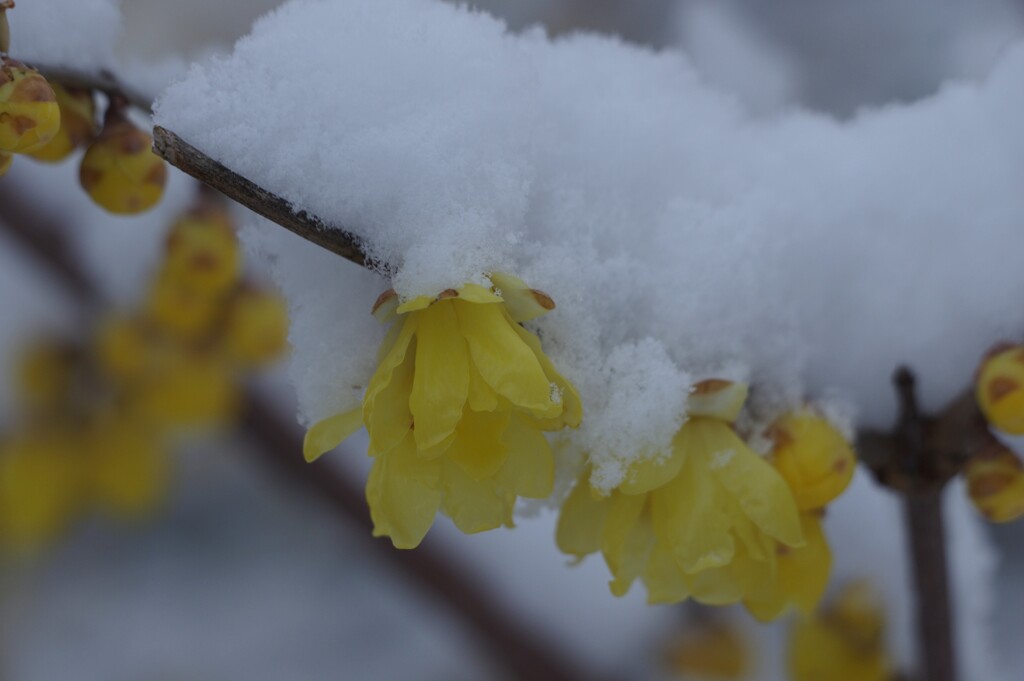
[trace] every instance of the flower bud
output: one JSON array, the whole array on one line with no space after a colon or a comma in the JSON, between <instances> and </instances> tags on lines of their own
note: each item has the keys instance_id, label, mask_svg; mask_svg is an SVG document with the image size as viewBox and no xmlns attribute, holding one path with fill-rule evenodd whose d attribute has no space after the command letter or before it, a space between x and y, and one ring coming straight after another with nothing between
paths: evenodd
<instances>
[{"instance_id":1,"label":"flower bud","mask_svg":"<svg viewBox=\"0 0 1024 681\"><path fill-rule=\"evenodd\" d=\"M92 92L88 90L64 87L54 83L53 88L60 110L60 128L50 142L27 154L39 161L55 163L64 160L78 148L88 143L96 134L96 110Z\"/></svg>"},{"instance_id":2,"label":"flower bud","mask_svg":"<svg viewBox=\"0 0 1024 681\"><path fill-rule=\"evenodd\" d=\"M98 330L95 339L95 351L97 360L101 368L111 377L120 381L131 381L139 378L145 371L148 362L150 341L140 323L136 320L124 315L112 315L103 321Z\"/></svg>"},{"instance_id":3,"label":"flower bud","mask_svg":"<svg viewBox=\"0 0 1024 681\"><path fill-rule=\"evenodd\" d=\"M181 282L164 272L154 281L145 306L145 315L147 320L163 331L181 340L188 342L195 341L212 333L222 310L221 300L191 286Z\"/></svg>"},{"instance_id":4,"label":"flower bud","mask_svg":"<svg viewBox=\"0 0 1024 681\"><path fill-rule=\"evenodd\" d=\"M73 349L57 342L43 341L28 345L17 360L17 383L19 395L29 409L52 409L58 407L70 393L75 359Z\"/></svg>"},{"instance_id":5,"label":"flower bud","mask_svg":"<svg viewBox=\"0 0 1024 681\"><path fill-rule=\"evenodd\" d=\"M789 485L800 510L804 511L822 508L840 495L851 481L856 463L855 455L850 445L840 432L824 418L807 407L785 415L775 422L767 433L773 442L772 463Z\"/></svg>"},{"instance_id":6,"label":"flower bud","mask_svg":"<svg viewBox=\"0 0 1024 681\"><path fill-rule=\"evenodd\" d=\"M1024 514L1024 465L1016 455L1004 446L993 439L987 448L972 457L964 469L969 497L979 512L990 521L1000 523L1012 521Z\"/></svg>"},{"instance_id":7,"label":"flower bud","mask_svg":"<svg viewBox=\"0 0 1024 681\"><path fill-rule=\"evenodd\" d=\"M753 654L750 645L735 627L723 622L714 621L703 623L698 621L695 626L688 627L684 634L671 643L666 656L669 669L684 678L692 677L730 681L745 678L750 671Z\"/></svg>"},{"instance_id":8,"label":"flower bud","mask_svg":"<svg viewBox=\"0 0 1024 681\"><path fill-rule=\"evenodd\" d=\"M278 295L260 291L241 291L233 301L229 310L225 333L225 350L229 358L243 366L260 366L265 365L279 358L287 347L288 317L285 301Z\"/></svg>"},{"instance_id":9,"label":"flower bud","mask_svg":"<svg viewBox=\"0 0 1024 681\"><path fill-rule=\"evenodd\" d=\"M199 428L226 424L234 417L239 403L237 390L230 369L222 359L211 353L170 350L153 363L144 385L140 386L133 405L144 420L158 427L169 428Z\"/></svg>"},{"instance_id":10,"label":"flower bud","mask_svg":"<svg viewBox=\"0 0 1024 681\"><path fill-rule=\"evenodd\" d=\"M179 219L172 227L167 237L165 270L169 276L200 290L211 293L222 293L237 282L241 268L241 259L237 240L229 212L225 207L204 202Z\"/></svg>"},{"instance_id":11,"label":"flower bud","mask_svg":"<svg viewBox=\"0 0 1024 681\"><path fill-rule=\"evenodd\" d=\"M994 427L1004 432L1015 435L1024 435L1024 346L1018 345L996 351L985 358L979 370L976 385L976 399L987 421Z\"/></svg>"},{"instance_id":12,"label":"flower bud","mask_svg":"<svg viewBox=\"0 0 1024 681\"><path fill-rule=\"evenodd\" d=\"M885 644L885 613L877 595L868 583L859 582L846 587L833 604L811 618L799 621L794 629L789 646L789 677L795 681L891 681L893 677L893 666Z\"/></svg>"},{"instance_id":13,"label":"flower bud","mask_svg":"<svg viewBox=\"0 0 1024 681\"><path fill-rule=\"evenodd\" d=\"M60 127L60 110L53 90L41 74L22 63L4 56L0 58L0 151L24 153L36 150L50 141L57 133Z\"/></svg>"},{"instance_id":14,"label":"flower bud","mask_svg":"<svg viewBox=\"0 0 1024 681\"><path fill-rule=\"evenodd\" d=\"M82 160L79 176L81 185L97 204L111 213L126 215L141 213L154 206L162 197L167 177L167 169L164 161L152 152L152 138L121 115L115 113L108 118L101 134L89 147Z\"/></svg>"}]
</instances>

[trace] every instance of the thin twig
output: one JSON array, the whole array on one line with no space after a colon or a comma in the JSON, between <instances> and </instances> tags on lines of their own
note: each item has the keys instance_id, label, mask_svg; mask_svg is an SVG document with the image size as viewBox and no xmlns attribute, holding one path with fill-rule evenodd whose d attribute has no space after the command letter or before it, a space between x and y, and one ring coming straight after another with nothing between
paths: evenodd
<instances>
[{"instance_id":1,"label":"thin twig","mask_svg":"<svg viewBox=\"0 0 1024 681\"><path fill-rule=\"evenodd\" d=\"M929 418L920 413L916 395L916 381L912 372L904 367L895 372L894 381L899 399L899 414L896 426L891 434L866 433L861 440L862 457L871 467L880 481L902 495L917 608L917 633L920 661L924 676L922 681L956 681L956 668L946 543L942 503L942 494L949 479L958 472L974 444L976 430L985 428L972 397L955 400L938 418Z\"/></svg>"},{"instance_id":2,"label":"thin twig","mask_svg":"<svg viewBox=\"0 0 1024 681\"><path fill-rule=\"evenodd\" d=\"M407 578L456 614L497 663L521 681L585 681L591 677L582 672L549 641L526 622L503 609L490 593L487 584L449 555L429 546L422 546L413 552L393 549L386 540L371 538L372 521L360 486L332 467L306 464L302 456L302 434L293 419L284 417L252 390L245 395L244 430L258 446L256 451L269 463L303 486L318 493L339 516L359 527L371 552L394 565ZM55 223L42 220L20 193L0 184L0 229L7 231L36 258L73 299L82 304L95 305L99 300L98 289L68 250L59 235L66 232Z\"/></svg>"},{"instance_id":3,"label":"thin twig","mask_svg":"<svg viewBox=\"0 0 1024 681\"><path fill-rule=\"evenodd\" d=\"M154 151L171 164L200 181L211 186L238 203L317 245L359 265L373 269L382 269L379 263L371 262L356 236L345 230L327 225L322 219L303 210L296 211L291 203L236 173L186 142L174 133L158 125L154 130Z\"/></svg>"}]
</instances>

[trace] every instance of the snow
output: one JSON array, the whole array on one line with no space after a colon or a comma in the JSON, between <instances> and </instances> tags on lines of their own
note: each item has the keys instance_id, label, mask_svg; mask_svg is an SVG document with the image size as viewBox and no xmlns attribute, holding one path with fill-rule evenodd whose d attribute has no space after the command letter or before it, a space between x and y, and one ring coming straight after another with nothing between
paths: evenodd
<instances>
[{"instance_id":1,"label":"snow","mask_svg":"<svg viewBox=\"0 0 1024 681\"><path fill-rule=\"evenodd\" d=\"M198 66L159 99L157 121L249 178L364 239L371 253L398 268L392 284L403 296L438 292L494 270L511 271L553 296L559 309L536 323L554 360L581 389L588 418L575 441L596 456L596 480L609 486L621 477L622 462L668 440L680 417L665 418L659 397L723 365L745 365L757 392L780 405L829 393L858 409L860 425L887 426L894 410L889 375L902 362L920 373L926 408L940 407L966 385L978 357L992 342L1024 330L1017 304L1024 292L1024 274L1016 255L1024 197L1014 189L1022 178L1024 46L1007 53L982 84L952 84L921 102L865 110L847 122L799 109L760 118L701 78L683 53L658 52L584 34L553 41L537 29L514 35L490 16L428 0L296 0L260 20L230 55ZM372 319L345 297L361 291L364 308L374 299L368 279L292 240L276 251L276 273L293 304L296 380L307 422L353 401L353 386L366 385L370 350L349 343L374 336ZM660 386L626 400L620 391L656 375ZM640 343L648 350L640 361L608 363Z\"/></svg>"}]
</instances>

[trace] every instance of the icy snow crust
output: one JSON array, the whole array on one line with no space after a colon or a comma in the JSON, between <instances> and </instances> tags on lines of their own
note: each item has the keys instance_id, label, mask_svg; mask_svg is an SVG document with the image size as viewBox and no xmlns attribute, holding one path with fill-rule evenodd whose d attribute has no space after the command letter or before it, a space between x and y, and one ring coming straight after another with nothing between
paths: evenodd
<instances>
[{"instance_id":1,"label":"icy snow crust","mask_svg":"<svg viewBox=\"0 0 1024 681\"><path fill-rule=\"evenodd\" d=\"M362 238L372 254L398 267L393 284L403 296L437 292L499 269L517 274L558 301L558 309L537 323L547 350L584 396L585 424L572 439L591 452L599 486L614 486L630 457L663 449L682 420L683 395L694 380L739 363L747 368L763 409L830 392L855 405L862 425L885 426L892 417L891 372L903 362L920 372L926 408L937 408L967 385L979 355L995 340L1022 332L1024 217L1024 45L1008 52L985 83L950 85L929 100L861 112L847 123L799 110L760 119L702 81L683 54L656 52L585 34L551 42L540 30L512 35L493 17L429 0L296 0L258 22L230 56L196 67L159 100L157 121L244 175ZM257 226L293 308L294 374L305 420L314 420L355 404L372 370L378 331L368 309L386 282L265 224Z\"/></svg>"}]
</instances>

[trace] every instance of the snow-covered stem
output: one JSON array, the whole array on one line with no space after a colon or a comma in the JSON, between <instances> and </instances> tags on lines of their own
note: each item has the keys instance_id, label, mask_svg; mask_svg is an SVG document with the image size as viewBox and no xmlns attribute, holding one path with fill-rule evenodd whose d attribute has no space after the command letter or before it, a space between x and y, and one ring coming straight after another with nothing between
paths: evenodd
<instances>
[{"instance_id":1,"label":"snow-covered stem","mask_svg":"<svg viewBox=\"0 0 1024 681\"><path fill-rule=\"evenodd\" d=\"M396 551L385 539L370 539L373 524L360 486L335 469L325 465L308 465L302 458L302 435L293 419L280 413L254 390L245 394L244 432L253 439L257 453L271 465L322 497L339 516L359 527L369 549L394 566L413 583L460 617L469 633L475 636L496 662L514 678L523 680L580 681L590 677L578 669L541 635L535 635L529 627L499 605L489 594L487 586L450 556L428 546L422 546L415 551ZM43 221L20 193L0 184L0 230L12 236L73 299L85 307L100 303L97 287L60 238L65 231L60 225Z\"/></svg>"},{"instance_id":2,"label":"snow-covered stem","mask_svg":"<svg viewBox=\"0 0 1024 681\"><path fill-rule=\"evenodd\" d=\"M321 219L305 210L296 210L289 202L236 173L186 142L170 130L157 126L154 130L154 151L168 162L198 180L216 189L243 206L319 246L359 265L373 269L385 269L378 263L371 262L355 237L344 229L328 225Z\"/></svg>"}]
</instances>

